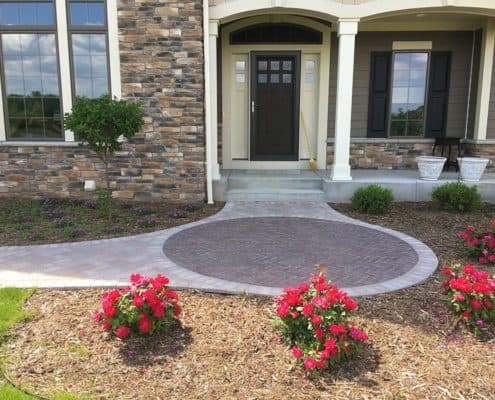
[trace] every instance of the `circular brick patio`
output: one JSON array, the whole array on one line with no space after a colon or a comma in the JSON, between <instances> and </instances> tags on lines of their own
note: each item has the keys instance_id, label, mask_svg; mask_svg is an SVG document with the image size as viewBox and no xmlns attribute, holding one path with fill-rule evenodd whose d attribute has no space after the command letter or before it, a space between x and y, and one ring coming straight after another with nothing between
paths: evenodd
<instances>
[{"instance_id":1,"label":"circular brick patio","mask_svg":"<svg viewBox=\"0 0 495 400\"><path fill-rule=\"evenodd\" d=\"M186 229L171 236L165 243L163 248L165 255L177 265L203 275L223 280L263 286L280 287L294 285L308 279L317 263L328 267L327 277L339 286L348 288L379 283L400 277L415 267L418 262L418 254L407 242L385 232L356 224L338 221L292 217L255 217L215 221Z\"/></svg>"}]
</instances>

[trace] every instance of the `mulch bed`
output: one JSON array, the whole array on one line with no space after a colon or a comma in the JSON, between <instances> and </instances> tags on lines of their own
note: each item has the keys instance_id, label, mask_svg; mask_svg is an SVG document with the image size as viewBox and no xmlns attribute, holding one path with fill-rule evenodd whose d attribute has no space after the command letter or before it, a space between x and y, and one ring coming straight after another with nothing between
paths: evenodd
<instances>
[{"instance_id":1,"label":"mulch bed","mask_svg":"<svg viewBox=\"0 0 495 400\"><path fill-rule=\"evenodd\" d=\"M69 242L107 238L129 235L133 235L168 228L202 219L216 213L223 207L222 203L209 205L199 202L184 204L177 204L169 202L126 202L112 201L111 206L112 217L110 221L104 203L97 199L79 199L75 198L65 199L50 198L38 200L18 198L8 198L2 197L0 204L0 245L22 245Z\"/></svg>"},{"instance_id":2,"label":"mulch bed","mask_svg":"<svg viewBox=\"0 0 495 400\"><path fill-rule=\"evenodd\" d=\"M180 293L184 311L180 326L175 326L168 332L150 339L134 338L124 342L109 336L92 323L90 312L99 302L102 290L60 291L38 290L26 306L37 311L34 321L16 327L0 352L6 353L5 368L8 377L22 386L45 396L62 389L96 399L341 399L493 399L495 391L495 343L493 327L480 339L461 329L452 331L452 318L439 291L440 277L436 274L422 284L402 291L361 299L356 322L369 333L371 341L357 358L315 378L309 378L295 365L288 348L274 334L270 320L274 313L271 299L264 298L216 295L185 291ZM340 211L366 221L397 229L414 236L431 246L439 257L442 266L454 258L467 262L455 234L467 225L483 225L495 216L495 210L490 207L479 213L457 214L436 211L427 204L397 204L388 216L365 216L344 205L335 206Z\"/></svg>"}]
</instances>

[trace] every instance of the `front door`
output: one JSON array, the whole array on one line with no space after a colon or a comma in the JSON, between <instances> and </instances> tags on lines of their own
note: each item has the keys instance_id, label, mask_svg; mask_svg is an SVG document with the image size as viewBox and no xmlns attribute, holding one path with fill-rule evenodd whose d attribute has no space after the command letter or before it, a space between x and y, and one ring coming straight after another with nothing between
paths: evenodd
<instances>
[{"instance_id":1,"label":"front door","mask_svg":"<svg viewBox=\"0 0 495 400\"><path fill-rule=\"evenodd\" d=\"M300 64L300 52L251 52L251 106L250 159L254 161L297 161L299 144L299 96Z\"/></svg>"}]
</instances>

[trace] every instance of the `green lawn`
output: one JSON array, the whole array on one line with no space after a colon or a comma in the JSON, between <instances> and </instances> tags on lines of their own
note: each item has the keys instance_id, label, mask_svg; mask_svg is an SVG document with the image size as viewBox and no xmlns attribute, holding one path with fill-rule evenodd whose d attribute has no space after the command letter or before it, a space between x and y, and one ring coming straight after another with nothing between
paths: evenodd
<instances>
[{"instance_id":1,"label":"green lawn","mask_svg":"<svg viewBox=\"0 0 495 400\"><path fill-rule=\"evenodd\" d=\"M32 294L33 290L9 288L0 288L0 341L7 331L16 323L31 318L32 314L22 309L22 305L31 294ZM36 398L29 396L18 390L2 380L0 375L0 400L36 400ZM72 400L83 399L67 394L61 393L54 396L54 400Z\"/></svg>"},{"instance_id":2,"label":"green lawn","mask_svg":"<svg viewBox=\"0 0 495 400\"><path fill-rule=\"evenodd\" d=\"M0 339L2 338L6 331L12 327L16 323L20 321L25 320L31 317L31 313L27 312L22 309L22 305L31 294L32 294L33 290L9 288L0 288Z\"/></svg>"}]
</instances>

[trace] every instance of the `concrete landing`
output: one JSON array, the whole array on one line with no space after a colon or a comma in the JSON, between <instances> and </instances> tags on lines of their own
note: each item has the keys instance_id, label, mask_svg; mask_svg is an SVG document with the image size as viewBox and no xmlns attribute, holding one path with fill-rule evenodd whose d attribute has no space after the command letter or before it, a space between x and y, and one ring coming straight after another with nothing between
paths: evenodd
<instances>
[{"instance_id":1,"label":"concrete landing","mask_svg":"<svg viewBox=\"0 0 495 400\"><path fill-rule=\"evenodd\" d=\"M410 201L415 202L430 201L432 191L437 187L448 182L455 182L459 180L458 172L443 172L438 181L426 181L419 179L417 170L359 170L352 170L352 181L332 181L330 177L331 171L318 171L314 173L308 170L285 170L281 171L249 170L224 170L220 180L214 181L214 199L220 201L302 201L349 202L353 194L358 188L376 184L389 188L393 191L396 201ZM474 183L465 183L470 186L476 185L485 202L495 203L495 173L485 173L480 182Z\"/></svg>"}]
</instances>

